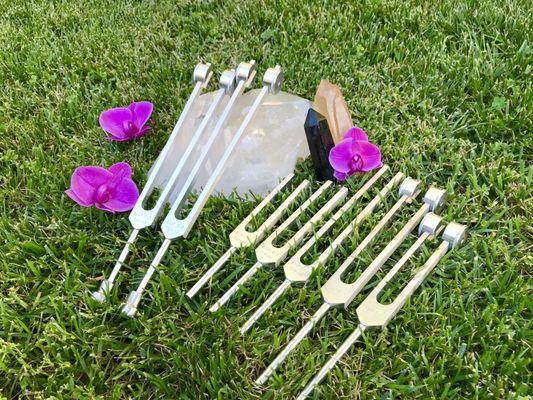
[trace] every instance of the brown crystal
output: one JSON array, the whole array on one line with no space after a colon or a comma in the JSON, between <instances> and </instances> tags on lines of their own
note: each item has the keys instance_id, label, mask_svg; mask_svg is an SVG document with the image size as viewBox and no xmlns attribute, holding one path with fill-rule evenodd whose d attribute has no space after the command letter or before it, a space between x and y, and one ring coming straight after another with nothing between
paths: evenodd
<instances>
[{"instance_id":1,"label":"brown crystal","mask_svg":"<svg viewBox=\"0 0 533 400\"><path fill-rule=\"evenodd\" d=\"M313 108L326 117L334 142L337 143L341 141L345 132L353 126L352 120L345 100L339 87L326 80L321 80L314 98Z\"/></svg>"}]
</instances>

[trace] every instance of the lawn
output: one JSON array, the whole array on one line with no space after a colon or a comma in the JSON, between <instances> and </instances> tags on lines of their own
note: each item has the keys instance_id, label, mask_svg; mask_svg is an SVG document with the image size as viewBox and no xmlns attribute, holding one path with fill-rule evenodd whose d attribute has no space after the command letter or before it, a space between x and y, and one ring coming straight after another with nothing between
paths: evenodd
<instances>
[{"instance_id":1,"label":"lawn","mask_svg":"<svg viewBox=\"0 0 533 400\"><path fill-rule=\"evenodd\" d=\"M253 250L239 251L221 274L192 302L183 294L228 247L228 235L260 199L212 198L188 239L174 243L145 295L138 318L128 320L118 311L121 300L138 283L162 236L155 230L144 232L134 251L134 258L106 306L89 299L104 274L108 274L130 230L126 215L79 207L64 194L76 165L103 165L125 160L134 167L134 179L142 188L147 172L165 142L189 94L192 68L199 61L211 62L217 72L249 59L257 59L260 73L277 63L285 69L285 90L311 99L322 77L341 86L354 119L381 148L384 160L392 169L446 189L449 195L443 218L468 225L469 241L445 258L385 331L368 331L314 393L313 398L528 398L533 395L531 372L531 309L529 279L532 269L532 96L531 4L526 1L368 1L348 3L316 1L81 1L0 0L0 398L280 399L293 398L356 326L355 303L347 310L330 313L262 389L253 381L321 303L319 287L357 243L357 236L303 288L295 288L244 337L237 329L282 279L282 269L268 268L258 274L228 306L212 316L208 308L254 260ZM150 134L138 141L118 144L106 141L97 121L100 111L141 99L155 103ZM390 228L358 264L361 268L394 233ZM297 182L312 175L309 159L298 166ZM411 266L420 265L433 247L429 243ZM360 186L360 178L349 181L350 194ZM403 212L403 221L419 206L418 202Z\"/></svg>"}]
</instances>

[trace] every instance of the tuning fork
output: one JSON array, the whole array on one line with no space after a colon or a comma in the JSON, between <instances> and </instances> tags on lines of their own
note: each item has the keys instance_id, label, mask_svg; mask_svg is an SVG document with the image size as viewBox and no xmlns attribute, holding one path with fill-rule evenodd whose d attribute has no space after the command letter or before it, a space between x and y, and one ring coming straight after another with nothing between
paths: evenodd
<instances>
[{"instance_id":1,"label":"tuning fork","mask_svg":"<svg viewBox=\"0 0 533 400\"><path fill-rule=\"evenodd\" d=\"M314 244L329 231L334 224L350 209L354 206L357 202L382 175L389 170L388 166L384 166L367 182L314 234L284 265L285 279L272 294L261 305L245 323L240 329L241 334L246 333L253 325L293 283L297 282L304 283L310 278L312 271L320 265L324 264L329 255L351 234L353 230L363 222L366 217L370 215L382 199L386 198L392 189L403 177L403 173L399 172L390 180L360 213L355 219L320 256L320 260L309 265L304 264L301 259L306 252L311 249ZM406 196L417 194L417 189L412 193L405 193Z\"/></svg>"},{"instance_id":2,"label":"tuning fork","mask_svg":"<svg viewBox=\"0 0 533 400\"><path fill-rule=\"evenodd\" d=\"M131 246L136 240L140 230L153 224L155 220L160 213L167 198L161 195L156 204L151 210L145 210L143 204L153 191L156 186L156 182L162 170L162 166L166 163L173 161L168 159L172 153L171 149L177 145L179 134L186 119L195 101L198 97L202 90L206 88L213 74L210 64L199 63L195 67L193 74L192 80L195 85L164 147L156 161L144 187L129 216L129 219L133 229L108 279L104 279L101 284L99 290L92 293L92 297L99 302L104 302L106 294L110 291L119 272L128 255ZM231 80L227 82L224 73L220 83L221 88L216 98L221 98L220 92L230 91L233 84ZM205 126L196 131L193 137L201 135ZM207 123L213 114L209 112L204 119ZM193 147L192 145L186 150L190 152ZM170 193L170 190L165 192L167 197ZM222 86L227 86L224 90Z\"/></svg>"},{"instance_id":3,"label":"tuning fork","mask_svg":"<svg viewBox=\"0 0 533 400\"><path fill-rule=\"evenodd\" d=\"M389 211L367 236L349 257L340 266L321 288L323 303L311 318L301 329L258 378L255 383L263 384L292 351L307 335L312 329L331 308L342 306L346 308L363 289L368 282L404 241L429 211L436 211L444 203L445 191L432 187L425 194L422 205L419 209L361 274L355 282L349 284L342 281L343 276L370 241L378 234L388 220L386 218L394 206ZM419 181L411 182L418 187Z\"/></svg>"},{"instance_id":4,"label":"tuning fork","mask_svg":"<svg viewBox=\"0 0 533 400\"><path fill-rule=\"evenodd\" d=\"M262 103L267 93L277 94L280 90L283 78L281 67L277 66L273 68L268 68L263 77L263 86L230 142L225 148L212 173L190 210L184 218L178 218L176 215L183 205L193 185L198 171L205 159L214 141L217 131L222 130L223 120L229 113L228 107L235 102L233 96L230 100L198 159L181 190L171 207L161 226L162 231L165 238L136 290L130 293L122 310L126 315L131 316L135 315L143 292L145 288L173 240L180 237L186 238L194 225L200 213L222 176L230 158L259 107ZM240 63L236 71L238 83L235 91L242 91L244 87L254 77L255 63Z\"/></svg>"},{"instance_id":5,"label":"tuning fork","mask_svg":"<svg viewBox=\"0 0 533 400\"><path fill-rule=\"evenodd\" d=\"M312 195L259 245L255 250L257 261L243 276L210 307L210 312L215 312L222 306L227 303L232 296L237 293L240 287L260 269L267 264L273 264L277 265L284 260L290 250L299 244L305 237L322 218L336 207L344 198L347 195L348 189L343 187L323 206L289 239L280 247L274 246L274 241L314 202L315 202L332 183L331 181L327 181L319 188Z\"/></svg>"},{"instance_id":6,"label":"tuning fork","mask_svg":"<svg viewBox=\"0 0 533 400\"><path fill-rule=\"evenodd\" d=\"M317 374L311 380L296 400L302 400L307 397L357 340L367 328L384 328L396 315L406 302L423 282L448 251L462 244L466 236L466 226L453 222L449 223L444 230L441 243L424 264L414 275L396 298L388 304L383 304L378 301L379 296L387 285L410 258L420 247L426 239L436 236L441 222L441 217L429 212L423 220L419 229L419 238L405 253L365 299L356 309L359 325L354 331L342 344Z\"/></svg>"},{"instance_id":7,"label":"tuning fork","mask_svg":"<svg viewBox=\"0 0 533 400\"><path fill-rule=\"evenodd\" d=\"M229 236L231 246L195 284L186 294L191 300L201 288L221 269L237 249L252 246L262 239L267 231L271 229L279 220L304 189L305 190L311 183L307 180L302 181L293 191L270 215L260 226L253 230L247 230L250 223L266 206L270 204L276 195L285 188L294 176L294 174L290 174L279 183L277 187L272 190L237 227L233 230Z\"/></svg>"}]
</instances>

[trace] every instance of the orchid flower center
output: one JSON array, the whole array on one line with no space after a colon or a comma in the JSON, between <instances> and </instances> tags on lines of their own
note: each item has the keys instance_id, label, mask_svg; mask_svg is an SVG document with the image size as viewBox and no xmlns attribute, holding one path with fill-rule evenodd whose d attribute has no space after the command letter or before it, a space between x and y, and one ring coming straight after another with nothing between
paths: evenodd
<instances>
[{"instance_id":1,"label":"orchid flower center","mask_svg":"<svg viewBox=\"0 0 533 400\"><path fill-rule=\"evenodd\" d=\"M110 196L110 192L109 188L107 184L103 184L98 187L98 188L95 194L95 202L100 204L104 204L105 203L109 200Z\"/></svg>"},{"instance_id":2,"label":"orchid flower center","mask_svg":"<svg viewBox=\"0 0 533 400\"><path fill-rule=\"evenodd\" d=\"M350 162L350 167L352 171L358 171L362 169L363 165L363 160L361 156L359 154L355 154Z\"/></svg>"},{"instance_id":3,"label":"orchid flower center","mask_svg":"<svg viewBox=\"0 0 533 400\"><path fill-rule=\"evenodd\" d=\"M129 120L131 121L124 121L123 124L123 129L126 134L130 135L136 133L137 133L138 129L134 124L133 121Z\"/></svg>"}]
</instances>

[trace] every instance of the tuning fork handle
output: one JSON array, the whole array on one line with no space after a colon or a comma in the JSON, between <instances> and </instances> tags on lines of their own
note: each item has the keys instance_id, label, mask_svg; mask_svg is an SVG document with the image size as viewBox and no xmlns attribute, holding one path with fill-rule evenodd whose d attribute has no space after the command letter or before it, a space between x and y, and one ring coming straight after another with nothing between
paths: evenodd
<instances>
[{"instance_id":1,"label":"tuning fork handle","mask_svg":"<svg viewBox=\"0 0 533 400\"><path fill-rule=\"evenodd\" d=\"M218 301L217 301L210 307L209 312L215 312L221 307L226 304L233 295L238 292L241 286L257 272L264 265L260 262L256 262L251 268L247 270L245 274L238 279L230 289L223 294Z\"/></svg>"},{"instance_id":2,"label":"tuning fork handle","mask_svg":"<svg viewBox=\"0 0 533 400\"><path fill-rule=\"evenodd\" d=\"M137 289L131 292L130 293L121 311L128 316L132 317L136 314L143 292L156 269L159 264L166 253L172 241L165 239L159 249L142 279Z\"/></svg>"},{"instance_id":3,"label":"tuning fork handle","mask_svg":"<svg viewBox=\"0 0 533 400\"><path fill-rule=\"evenodd\" d=\"M275 303L277 299L283 295L283 293L289 289L291 285L291 281L286 279L277 288L260 306L239 330L241 334L245 334L262 315Z\"/></svg>"},{"instance_id":4,"label":"tuning fork handle","mask_svg":"<svg viewBox=\"0 0 533 400\"><path fill-rule=\"evenodd\" d=\"M232 246L219 258L215 264L213 264L211 268L199 279L194 286L190 288L186 294L187 298L188 296L191 300L203 286L210 280L229 259L233 253L238 249Z\"/></svg>"},{"instance_id":5,"label":"tuning fork handle","mask_svg":"<svg viewBox=\"0 0 533 400\"><path fill-rule=\"evenodd\" d=\"M321 369L311 380L301 393L298 395L297 400L303 400L307 398L315 388L334 367L339 360L343 357L350 348L361 336L366 329L366 326L360 324L352 333L342 344L335 353L326 363Z\"/></svg>"},{"instance_id":6,"label":"tuning fork handle","mask_svg":"<svg viewBox=\"0 0 533 400\"><path fill-rule=\"evenodd\" d=\"M256 380L256 384L264 384L277 368L286 358L308 334L313 328L329 310L331 307L328 303L323 303L317 311L305 325L300 330L295 336L276 357L260 376Z\"/></svg>"},{"instance_id":7,"label":"tuning fork handle","mask_svg":"<svg viewBox=\"0 0 533 400\"><path fill-rule=\"evenodd\" d=\"M92 297L99 302L103 303L108 292L112 289L115 280L117 276L129 253L130 248L132 244L136 241L139 231L140 230L134 229L131 234L123 248L115 265L108 279L104 279L101 284L99 290L92 293Z\"/></svg>"}]
</instances>

